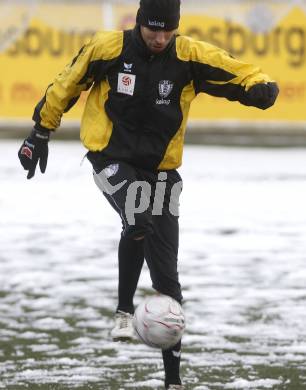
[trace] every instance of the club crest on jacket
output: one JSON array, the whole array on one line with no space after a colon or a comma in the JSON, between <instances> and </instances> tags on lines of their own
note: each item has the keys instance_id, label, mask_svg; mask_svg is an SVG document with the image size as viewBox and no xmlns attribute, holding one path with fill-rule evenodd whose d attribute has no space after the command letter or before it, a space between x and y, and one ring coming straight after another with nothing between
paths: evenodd
<instances>
[{"instance_id":1,"label":"club crest on jacket","mask_svg":"<svg viewBox=\"0 0 306 390\"><path fill-rule=\"evenodd\" d=\"M161 80L159 83L159 93L160 97L164 99L168 97L170 94L173 88L174 84L169 80Z\"/></svg>"}]
</instances>

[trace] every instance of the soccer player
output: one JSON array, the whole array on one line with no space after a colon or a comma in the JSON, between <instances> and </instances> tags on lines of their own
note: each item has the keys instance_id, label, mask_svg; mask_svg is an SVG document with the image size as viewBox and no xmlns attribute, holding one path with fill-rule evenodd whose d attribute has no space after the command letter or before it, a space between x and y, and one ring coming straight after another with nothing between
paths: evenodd
<instances>
[{"instance_id":1,"label":"soccer player","mask_svg":"<svg viewBox=\"0 0 306 390\"><path fill-rule=\"evenodd\" d=\"M257 67L237 60L225 51L210 44L177 34L180 17L180 0L140 0L135 29L130 30L98 32L65 69L56 77L35 109L33 116L34 128L19 150L19 157L29 179L33 177L38 162L42 173L46 171L49 135L59 127L62 115L74 105L82 92L91 88L83 115L81 127L81 139L88 151L87 156L93 167L94 180L112 206L122 219L122 232L118 248L119 270L118 304L115 319L115 326L111 333L113 339L133 339L132 316L134 310L133 299L144 260L148 265L154 289L181 302L182 297L177 268L178 244L178 198L181 188L181 178L176 169L181 165L185 130L191 101L200 93L205 93L249 106L266 109L273 105L278 95L278 86ZM181 342L174 347L162 352L165 371L165 389L183 389L179 373Z\"/></svg>"}]
</instances>

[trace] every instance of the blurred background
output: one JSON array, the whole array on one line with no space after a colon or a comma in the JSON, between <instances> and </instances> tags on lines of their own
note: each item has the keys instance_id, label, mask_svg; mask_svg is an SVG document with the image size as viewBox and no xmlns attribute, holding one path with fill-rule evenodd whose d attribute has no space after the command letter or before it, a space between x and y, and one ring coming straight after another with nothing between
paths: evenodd
<instances>
[{"instance_id":1,"label":"blurred background","mask_svg":"<svg viewBox=\"0 0 306 390\"><path fill-rule=\"evenodd\" d=\"M278 82L280 87L280 96L275 107L267 111L261 111L204 95L199 96L193 104L187 134L187 142L201 142L209 144L221 144L300 145L306 145L306 0L285 1L281 0L226 0L205 1L199 0L182 0L183 12L179 32L201 40L205 40L223 48L242 60L256 64ZM15 136L24 130L27 132L32 125L31 117L34 107L43 95L46 88L86 41L99 29L126 29L134 26L138 0L88 0L84 1L70 0L55 1L41 0L0 0L0 136ZM87 95L83 95L79 102L65 117L61 127L69 128L68 132L59 132L59 137L78 137L79 122Z\"/></svg>"}]
</instances>

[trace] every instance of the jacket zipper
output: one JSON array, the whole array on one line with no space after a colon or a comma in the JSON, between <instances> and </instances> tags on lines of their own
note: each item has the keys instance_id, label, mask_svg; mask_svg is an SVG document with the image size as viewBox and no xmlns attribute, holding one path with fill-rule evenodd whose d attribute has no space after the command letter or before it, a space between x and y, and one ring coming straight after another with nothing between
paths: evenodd
<instances>
[{"instance_id":1,"label":"jacket zipper","mask_svg":"<svg viewBox=\"0 0 306 390\"><path fill-rule=\"evenodd\" d=\"M137 161L140 156L142 155L138 153L140 151L141 154L140 146L141 140L143 136L143 131L145 122L147 118L145 114L147 107L151 107L150 106L148 99L147 99L149 95L150 97L151 92L149 86L150 86L151 72L152 62L154 61L155 57L154 55L151 55L148 60L147 67L147 75L145 79L144 88L145 93L143 99L142 98L143 104L143 109L144 107L143 114L141 124L142 128L139 132L137 140L136 148L135 152L136 156L135 156Z\"/></svg>"}]
</instances>

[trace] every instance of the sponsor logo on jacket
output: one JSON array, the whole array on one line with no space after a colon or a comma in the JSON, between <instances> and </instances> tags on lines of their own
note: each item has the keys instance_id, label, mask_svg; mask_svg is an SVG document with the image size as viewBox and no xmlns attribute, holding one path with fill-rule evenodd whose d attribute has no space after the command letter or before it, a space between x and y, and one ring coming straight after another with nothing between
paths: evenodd
<instances>
[{"instance_id":1,"label":"sponsor logo on jacket","mask_svg":"<svg viewBox=\"0 0 306 390\"><path fill-rule=\"evenodd\" d=\"M136 75L123 73L119 73L118 76L118 81L117 92L120 93L128 95L133 96L135 87Z\"/></svg>"},{"instance_id":2,"label":"sponsor logo on jacket","mask_svg":"<svg viewBox=\"0 0 306 390\"><path fill-rule=\"evenodd\" d=\"M130 64L124 62L124 72L131 72L132 70L133 65L132 63Z\"/></svg>"}]
</instances>

